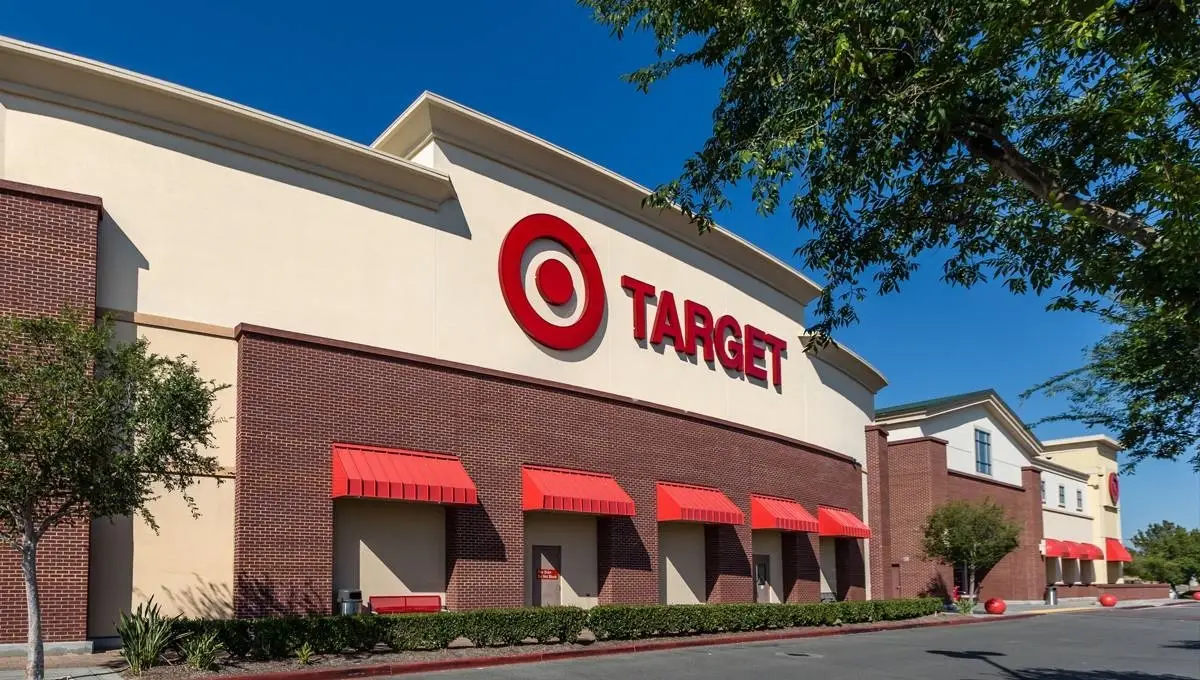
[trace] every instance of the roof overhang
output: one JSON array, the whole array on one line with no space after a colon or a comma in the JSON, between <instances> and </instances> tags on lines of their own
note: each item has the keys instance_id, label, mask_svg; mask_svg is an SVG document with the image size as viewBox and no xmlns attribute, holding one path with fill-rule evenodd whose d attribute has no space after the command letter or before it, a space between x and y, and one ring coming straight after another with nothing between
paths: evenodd
<instances>
[{"instance_id":1,"label":"roof overhang","mask_svg":"<svg viewBox=\"0 0 1200 680\"><path fill-rule=\"evenodd\" d=\"M1042 445L1047 452L1051 452L1093 446L1107 450L1114 454L1123 449L1122 445L1114 439L1106 435L1086 435L1076 437L1062 438L1042 441Z\"/></svg>"},{"instance_id":2,"label":"roof overhang","mask_svg":"<svg viewBox=\"0 0 1200 680\"><path fill-rule=\"evenodd\" d=\"M822 361L838 369L872 392L877 393L888 385L886 377L877 369L859 355L843 345L831 340L812 355L815 360ZM803 334L798 337L805 345L815 336Z\"/></svg>"},{"instance_id":3,"label":"roof overhang","mask_svg":"<svg viewBox=\"0 0 1200 680\"><path fill-rule=\"evenodd\" d=\"M955 399L936 400L921 403L910 409L884 409L881 416L877 411L876 424L886 428L917 424L930 418L979 406L983 406L989 414L1024 450L1033 463L1045 463L1037 458L1042 452L1041 442L1027 429L1018 415L992 389L983 392L971 393Z\"/></svg>"},{"instance_id":4,"label":"roof overhang","mask_svg":"<svg viewBox=\"0 0 1200 680\"><path fill-rule=\"evenodd\" d=\"M650 190L564 149L507 124L433 93L425 92L372 143L373 147L408 160L431 141L444 142L473 152L569 190L660 230L722 261L805 305L821 294L820 286L773 256L718 225L704 235L680 210L643 207L642 202Z\"/></svg>"},{"instance_id":5,"label":"roof overhang","mask_svg":"<svg viewBox=\"0 0 1200 680\"><path fill-rule=\"evenodd\" d=\"M95 61L0 36L0 91L61 105L148 127L263 159L380 194L433 209L454 196L454 190L447 175L366 146L229 101Z\"/></svg>"}]
</instances>

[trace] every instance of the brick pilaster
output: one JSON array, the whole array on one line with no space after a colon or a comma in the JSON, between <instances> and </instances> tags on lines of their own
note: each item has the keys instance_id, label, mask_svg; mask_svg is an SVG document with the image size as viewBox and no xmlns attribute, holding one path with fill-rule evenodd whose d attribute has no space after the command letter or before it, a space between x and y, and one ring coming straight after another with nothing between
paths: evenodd
<instances>
[{"instance_id":1,"label":"brick pilaster","mask_svg":"<svg viewBox=\"0 0 1200 680\"><path fill-rule=\"evenodd\" d=\"M97 233L103 212L100 198L0 180L0 314L25 316L54 315L65 306L74 307L90 319L95 317ZM88 573L90 524L83 520L57 527L44 536L38 551L39 593L42 607L44 640L49 642L86 640L87 633ZM26 642L26 601L19 553L9 545L0 545L0 644Z\"/></svg>"},{"instance_id":2,"label":"brick pilaster","mask_svg":"<svg viewBox=\"0 0 1200 680\"><path fill-rule=\"evenodd\" d=\"M868 490L868 514L867 521L872 533L869 543L870 553L871 599L885 599L894 595L894 586L891 582L891 547L888 539L891 497L886 491L888 480L888 433L878 426L867 426L866 431L866 466Z\"/></svg>"}]
</instances>

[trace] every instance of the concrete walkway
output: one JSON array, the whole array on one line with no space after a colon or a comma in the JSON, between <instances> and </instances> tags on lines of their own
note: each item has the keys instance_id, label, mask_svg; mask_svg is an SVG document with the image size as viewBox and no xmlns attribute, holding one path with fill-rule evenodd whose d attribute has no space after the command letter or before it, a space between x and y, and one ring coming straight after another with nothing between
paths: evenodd
<instances>
[{"instance_id":1,"label":"concrete walkway","mask_svg":"<svg viewBox=\"0 0 1200 680\"><path fill-rule=\"evenodd\" d=\"M1078 598L1073 600L1061 601L1057 606L1048 606L1043 603L1008 603L1006 614L1046 614L1063 613L1104 609L1095 598ZM1137 600L1119 601L1115 608L1142 607L1153 607L1190 602L1186 600L1160 599L1150 599L1148 600ZM990 616L984 613L978 613L974 616Z\"/></svg>"},{"instance_id":2,"label":"concrete walkway","mask_svg":"<svg viewBox=\"0 0 1200 680\"><path fill-rule=\"evenodd\" d=\"M121 680L120 673L112 668L96 667L79 667L77 668L47 668L46 673L46 680L66 680L84 678L91 680ZM24 680L24 668L17 670L0 670L0 680Z\"/></svg>"}]
</instances>

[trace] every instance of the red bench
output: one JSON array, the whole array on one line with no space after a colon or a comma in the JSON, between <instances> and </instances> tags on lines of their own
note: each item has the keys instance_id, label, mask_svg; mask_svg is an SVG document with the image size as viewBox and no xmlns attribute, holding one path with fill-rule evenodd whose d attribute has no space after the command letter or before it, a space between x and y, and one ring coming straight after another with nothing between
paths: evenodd
<instances>
[{"instance_id":1,"label":"red bench","mask_svg":"<svg viewBox=\"0 0 1200 680\"><path fill-rule=\"evenodd\" d=\"M420 613L434 613L442 611L442 601L440 595L402 595L400 596L371 596L368 601L370 609L374 614Z\"/></svg>"}]
</instances>

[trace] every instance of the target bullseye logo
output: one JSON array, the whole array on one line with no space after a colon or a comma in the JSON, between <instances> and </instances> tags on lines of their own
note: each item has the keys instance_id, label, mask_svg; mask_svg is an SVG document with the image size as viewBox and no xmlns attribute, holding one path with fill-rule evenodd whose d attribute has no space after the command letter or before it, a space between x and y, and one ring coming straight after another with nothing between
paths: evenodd
<instances>
[{"instance_id":1,"label":"target bullseye logo","mask_svg":"<svg viewBox=\"0 0 1200 680\"><path fill-rule=\"evenodd\" d=\"M511 313L523 331L540 344L553 349L568 350L584 346L596 333L604 317L605 297L603 280L595 254L579 232L561 218L546 214L533 214L520 219L508 233L501 247L499 261L499 279L502 294ZM578 290L571 272L561 259L543 259L534 269L534 291L527 290L525 258L527 251L539 240L550 241L563 249L576 265L582 278L582 291ZM544 317L535 307L530 298L535 293L555 314L564 310L573 299L583 310L571 322L557 323ZM563 318L575 315L564 313Z\"/></svg>"}]
</instances>

